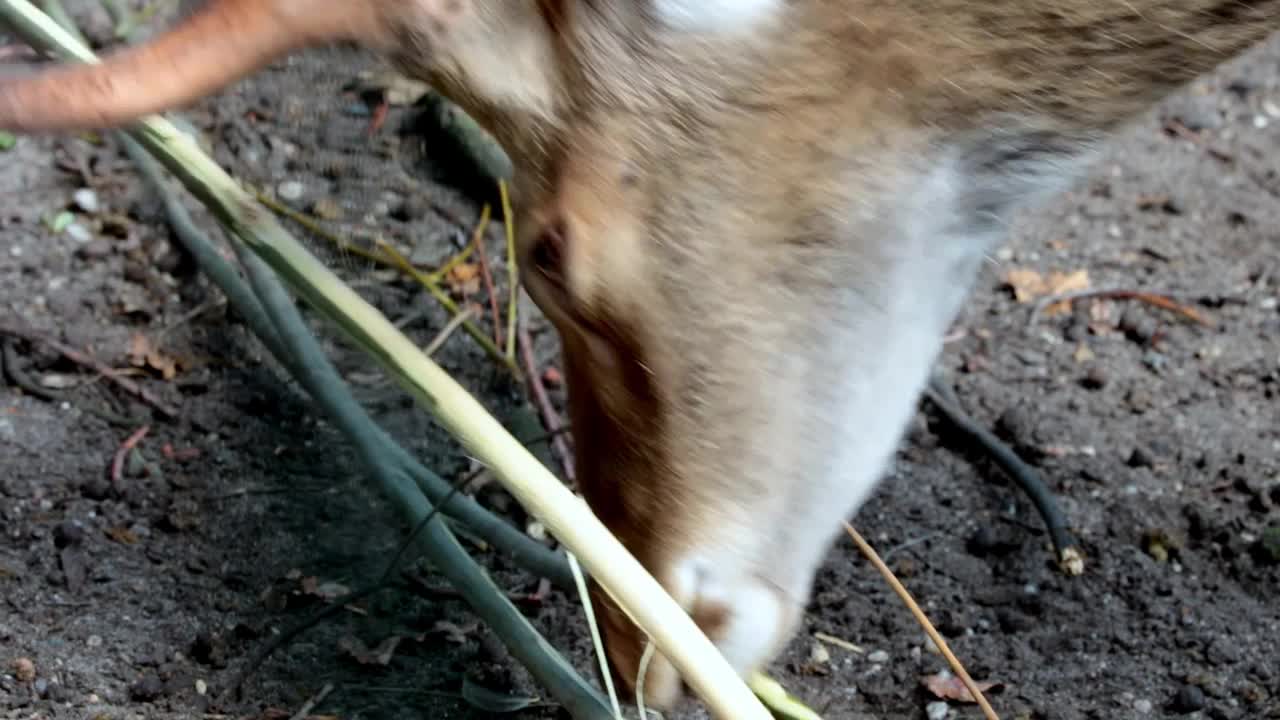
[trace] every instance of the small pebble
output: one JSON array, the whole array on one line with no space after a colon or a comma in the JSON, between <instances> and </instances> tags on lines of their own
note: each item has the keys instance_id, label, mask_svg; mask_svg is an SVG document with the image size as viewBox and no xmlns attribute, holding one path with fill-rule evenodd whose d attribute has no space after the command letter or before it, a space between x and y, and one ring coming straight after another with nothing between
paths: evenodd
<instances>
[{"instance_id":1,"label":"small pebble","mask_svg":"<svg viewBox=\"0 0 1280 720\"><path fill-rule=\"evenodd\" d=\"M1127 461L1128 467L1139 468L1147 468L1152 467L1155 463L1154 458L1149 450L1142 446L1136 446L1132 451Z\"/></svg>"},{"instance_id":2,"label":"small pebble","mask_svg":"<svg viewBox=\"0 0 1280 720\"><path fill-rule=\"evenodd\" d=\"M86 641L86 645L91 648L96 648L102 646L104 640L98 635L90 635Z\"/></svg>"},{"instance_id":3,"label":"small pebble","mask_svg":"<svg viewBox=\"0 0 1280 720\"><path fill-rule=\"evenodd\" d=\"M1082 387L1092 390L1098 390L1104 388L1108 382L1108 378L1105 372L1101 368L1095 367L1091 367L1081 382Z\"/></svg>"},{"instance_id":4,"label":"small pebble","mask_svg":"<svg viewBox=\"0 0 1280 720\"><path fill-rule=\"evenodd\" d=\"M81 491L84 496L91 500L99 501L107 498L110 494L112 489L110 483L106 479L95 474L85 481L81 486Z\"/></svg>"},{"instance_id":5,"label":"small pebble","mask_svg":"<svg viewBox=\"0 0 1280 720\"><path fill-rule=\"evenodd\" d=\"M926 705L926 715L929 720L945 720L950 714L950 707L946 702L940 701L931 702Z\"/></svg>"},{"instance_id":6,"label":"small pebble","mask_svg":"<svg viewBox=\"0 0 1280 720\"><path fill-rule=\"evenodd\" d=\"M1150 700L1144 699L1139 699L1135 701L1133 706L1135 711L1140 714L1150 714L1153 710L1153 704Z\"/></svg>"},{"instance_id":7,"label":"small pebble","mask_svg":"<svg viewBox=\"0 0 1280 720\"><path fill-rule=\"evenodd\" d=\"M97 213L100 208L98 197L95 191L89 188L82 188L74 193L73 198L73 202L76 207L83 212L90 214Z\"/></svg>"},{"instance_id":8,"label":"small pebble","mask_svg":"<svg viewBox=\"0 0 1280 720\"><path fill-rule=\"evenodd\" d=\"M164 684L156 675L149 674L129 688L129 695L131 700L139 702L150 702L159 698L164 693Z\"/></svg>"},{"instance_id":9,"label":"small pebble","mask_svg":"<svg viewBox=\"0 0 1280 720\"><path fill-rule=\"evenodd\" d=\"M546 540L547 534L545 526L540 521L531 521L526 528L526 534L535 541L542 542Z\"/></svg>"},{"instance_id":10,"label":"small pebble","mask_svg":"<svg viewBox=\"0 0 1280 720\"><path fill-rule=\"evenodd\" d=\"M36 677L36 670L34 662L30 658L24 657L20 657L13 661L12 668L15 677L21 682L30 682Z\"/></svg>"},{"instance_id":11,"label":"small pebble","mask_svg":"<svg viewBox=\"0 0 1280 720\"><path fill-rule=\"evenodd\" d=\"M876 650L869 653L867 657L868 661L874 664L881 664L886 663L889 659L889 654L883 650Z\"/></svg>"},{"instance_id":12,"label":"small pebble","mask_svg":"<svg viewBox=\"0 0 1280 720\"><path fill-rule=\"evenodd\" d=\"M77 250L77 255L83 259L90 260L100 259L106 257L112 253L112 245L110 241L103 239L93 240Z\"/></svg>"},{"instance_id":13,"label":"small pebble","mask_svg":"<svg viewBox=\"0 0 1280 720\"><path fill-rule=\"evenodd\" d=\"M1267 566L1280 565L1280 524L1267 528L1262 531L1261 535L1253 549L1253 553L1258 563Z\"/></svg>"},{"instance_id":14,"label":"small pebble","mask_svg":"<svg viewBox=\"0 0 1280 720\"><path fill-rule=\"evenodd\" d=\"M70 520L66 520L55 527L53 534L53 539L56 547L60 549L77 546L83 541L86 532L80 523Z\"/></svg>"},{"instance_id":15,"label":"small pebble","mask_svg":"<svg viewBox=\"0 0 1280 720\"><path fill-rule=\"evenodd\" d=\"M93 235L91 231L83 225L79 223L72 223L66 227L65 232L67 236L79 243L86 244L93 240Z\"/></svg>"},{"instance_id":16,"label":"small pebble","mask_svg":"<svg viewBox=\"0 0 1280 720\"><path fill-rule=\"evenodd\" d=\"M286 181L281 183L277 187L277 194L282 200L289 201L296 201L304 196L306 189L305 185L298 181Z\"/></svg>"},{"instance_id":17,"label":"small pebble","mask_svg":"<svg viewBox=\"0 0 1280 720\"><path fill-rule=\"evenodd\" d=\"M1194 685L1183 685L1175 695L1171 704L1171 709L1180 714L1189 714L1203 709L1206 704L1205 694L1200 688Z\"/></svg>"}]
</instances>

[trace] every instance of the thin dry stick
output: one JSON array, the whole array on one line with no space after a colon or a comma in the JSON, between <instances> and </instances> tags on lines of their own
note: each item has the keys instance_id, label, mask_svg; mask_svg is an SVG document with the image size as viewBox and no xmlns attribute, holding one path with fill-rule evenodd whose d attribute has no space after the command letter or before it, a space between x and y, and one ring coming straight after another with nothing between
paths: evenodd
<instances>
[{"instance_id":1,"label":"thin dry stick","mask_svg":"<svg viewBox=\"0 0 1280 720\"><path fill-rule=\"evenodd\" d=\"M259 190L254 194L260 202L278 214L293 220L315 235L329 242L343 252L348 252L389 268L398 270L411 277L421 285L450 313L456 316L460 311L457 306L439 286L439 282L448 271L464 260L473 251L470 246L450 260L445 266L430 274L424 273L397 252L389 243L379 242L381 252L373 251L348 243L325 229L310 217L279 203ZM477 327L469 321L463 321L462 328L476 340L483 350L497 361L517 374L514 362L508 362L498 347Z\"/></svg>"},{"instance_id":2,"label":"thin dry stick","mask_svg":"<svg viewBox=\"0 0 1280 720\"><path fill-rule=\"evenodd\" d=\"M444 279L448 274L452 270L463 262L475 251L475 244L468 244L465 248L456 254L438 269L426 275L434 282L438 282Z\"/></svg>"},{"instance_id":3,"label":"thin dry stick","mask_svg":"<svg viewBox=\"0 0 1280 720\"><path fill-rule=\"evenodd\" d=\"M453 316L424 349L423 353L429 357L434 355L460 325L467 321L477 313L478 305L468 304L461 312Z\"/></svg>"},{"instance_id":4,"label":"thin dry stick","mask_svg":"<svg viewBox=\"0 0 1280 720\"><path fill-rule=\"evenodd\" d=\"M569 450L563 434L560 430L562 425L560 417L553 406L539 373L533 353L533 343L527 327L527 316L521 316L518 321L519 343L521 347L521 360L531 394L542 418L544 426L550 437L553 450L558 455L564 470L566 479L572 482L576 479L573 457Z\"/></svg>"},{"instance_id":5,"label":"thin dry stick","mask_svg":"<svg viewBox=\"0 0 1280 720\"><path fill-rule=\"evenodd\" d=\"M311 711L331 693L334 689L333 683L327 683L318 693L307 701L289 720L304 720L310 716Z\"/></svg>"},{"instance_id":6,"label":"thin dry stick","mask_svg":"<svg viewBox=\"0 0 1280 720\"><path fill-rule=\"evenodd\" d=\"M901 598L915 618L942 653L956 674L962 681L983 712L988 720L1000 720L998 716L960 662L906 589L882 560L872 547L848 522L844 522L845 529L857 547L881 574L895 592Z\"/></svg>"},{"instance_id":7,"label":"thin dry stick","mask_svg":"<svg viewBox=\"0 0 1280 720\"><path fill-rule=\"evenodd\" d=\"M121 373L93 358L65 344L32 330L12 325L0 325L0 335L7 335L33 343L45 345L55 350L72 362L91 369L110 380L129 393L144 401L169 419L176 419L179 415L178 411L167 404L143 387L125 377Z\"/></svg>"},{"instance_id":8,"label":"thin dry stick","mask_svg":"<svg viewBox=\"0 0 1280 720\"><path fill-rule=\"evenodd\" d=\"M476 253L481 270L482 277L490 302L493 319L494 341L496 346L503 343L501 315L485 248L483 237L488 228L491 211L490 205L484 204L482 211L481 218L474 234L473 241L476 247Z\"/></svg>"},{"instance_id":9,"label":"thin dry stick","mask_svg":"<svg viewBox=\"0 0 1280 720\"><path fill-rule=\"evenodd\" d=\"M645 648L640 660L637 672L637 678L635 684L635 697L638 715L641 720L647 720L648 712L645 705L644 696L644 682L655 648L651 640L647 640Z\"/></svg>"},{"instance_id":10,"label":"thin dry stick","mask_svg":"<svg viewBox=\"0 0 1280 720\"><path fill-rule=\"evenodd\" d=\"M393 261L400 270L417 281L450 313L455 315L461 312L458 306L439 286L431 277L421 272L389 244L384 243L380 247ZM461 326L481 347L488 355L518 377L519 371L515 363L507 359L495 343L478 327L469 321L464 321Z\"/></svg>"},{"instance_id":11,"label":"thin dry stick","mask_svg":"<svg viewBox=\"0 0 1280 720\"><path fill-rule=\"evenodd\" d=\"M114 455L110 470L110 479L112 487L117 490L121 489L125 461L129 453L134 450L141 441L150 431L150 425L144 425L126 438Z\"/></svg>"},{"instance_id":12,"label":"thin dry stick","mask_svg":"<svg viewBox=\"0 0 1280 720\"><path fill-rule=\"evenodd\" d=\"M516 251L514 223L508 189L505 181L500 179L498 183L502 206L507 245L509 296L507 328L506 354L509 360L514 361L517 325L517 311L519 287L519 278Z\"/></svg>"},{"instance_id":13,"label":"thin dry stick","mask_svg":"<svg viewBox=\"0 0 1280 720\"><path fill-rule=\"evenodd\" d=\"M1097 288L1064 293L1045 297L1038 301L1031 316L1032 323L1046 309L1060 303L1070 303L1076 300L1091 298L1124 299L1133 299L1173 312L1201 325L1210 327L1214 325L1213 321L1191 306L1178 302L1172 293L1156 291L1147 291L1123 288Z\"/></svg>"},{"instance_id":14,"label":"thin dry stick","mask_svg":"<svg viewBox=\"0 0 1280 720\"><path fill-rule=\"evenodd\" d=\"M585 577L577 560L572 552L567 552L567 558L572 570L579 595L583 605L597 659L600 664L601 675L616 719L622 720L622 716L619 702L609 669L601 635Z\"/></svg>"},{"instance_id":15,"label":"thin dry stick","mask_svg":"<svg viewBox=\"0 0 1280 720\"><path fill-rule=\"evenodd\" d=\"M354 254L372 262L391 268L397 267L393 260L381 254L344 241L335 234L327 230L315 219L284 204L279 202L262 191L255 190L254 194L257 200L274 212L290 219L297 223L311 233L335 246L341 252Z\"/></svg>"}]
</instances>

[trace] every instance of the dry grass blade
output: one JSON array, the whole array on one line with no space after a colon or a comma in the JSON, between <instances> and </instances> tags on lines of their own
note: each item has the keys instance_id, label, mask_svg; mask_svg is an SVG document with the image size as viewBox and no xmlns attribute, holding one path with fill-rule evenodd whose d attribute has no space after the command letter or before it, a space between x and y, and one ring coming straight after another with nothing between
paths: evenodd
<instances>
[{"instance_id":1,"label":"dry grass blade","mask_svg":"<svg viewBox=\"0 0 1280 720\"><path fill-rule=\"evenodd\" d=\"M983 712L987 720L1000 720L998 716L981 691L907 590L870 545L849 523L845 522L844 527L856 546L881 574L906 605L917 621L942 653L954 672L962 681Z\"/></svg>"},{"instance_id":2,"label":"dry grass blade","mask_svg":"<svg viewBox=\"0 0 1280 720\"><path fill-rule=\"evenodd\" d=\"M519 287L519 277L516 250L514 222L507 185L504 180L499 180L499 189L502 206L507 247L508 265L509 300L508 308L506 346L505 351L507 357L514 361L516 349L517 311Z\"/></svg>"},{"instance_id":3,"label":"dry grass blade","mask_svg":"<svg viewBox=\"0 0 1280 720\"><path fill-rule=\"evenodd\" d=\"M291 208L259 190L254 190L254 196L259 202L277 214L296 222L312 234L332 244L338 251L359 256L371 262L391 268L398 268L395 262L390 258L380 253L374 252L347 242L323 227L314 219L307 215Z\"/></svg>"},{"instance_id":4,"label":"dry grass blade","mask_svg":"<svg viewBox=\"0 0 1280 720\"><path fill-rule=\"evenodd\" d=\"M352 254L388 268L397 270L414 279L446 309L455 318L461 313L460 309L439 286L440 281L448 271L465 260L475 249L474 242L435 272L428 274L419 270L387 243L383 242L378 245L382 252L369 250L347 242L324 228L312 218L282 204L260 191L255 191L254 195L257 200L272 211L297 223L314 235L328 242L341 252ZM476 340L487 354L518 377L519 372L515 363L504 356L495 343L467 318L460 322L464 330Z\"/></svg>"},{"instance_id":5,"label":"dry grass blade","mask_svg":"<svg viewBox=\"0 0 1280 720\"><path fill-rule=\"evenodd\" d=\"M418 270L412 263L389 244L383 242L379 247L385 255L389 257L396 268L419 283L450 313L455 316L461 314L461 310L432 277ZM504 356L493 340L486 335L477 325L465 319L460 325L481 347L490 357L509 370L518 378L520 373L517 365Z\"/></svg>"}]
</instances>

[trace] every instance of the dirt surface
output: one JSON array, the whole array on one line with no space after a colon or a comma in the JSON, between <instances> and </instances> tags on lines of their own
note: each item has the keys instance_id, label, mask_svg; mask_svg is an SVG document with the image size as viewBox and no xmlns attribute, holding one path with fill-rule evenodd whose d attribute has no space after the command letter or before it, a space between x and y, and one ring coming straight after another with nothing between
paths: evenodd
<instances>
[{"instance_id":1,"label":"dirt surface","mask_svg":"<svg viewBox=\"0 0 1280 720\"><path fill-rule=\"evenodd\" d=\"M925 404L886 483L854 520L927 608L974 676L1001 684L991 696L1003 719L1064 720L1143 717L1280 718L1280 240L1280 39L1176 96L1120 139L1089 181L1019 225L985 271L942 359L966 408L1032 461L1058 495L1088 556L1086 575L1068 580L1054 570L1038 517L993 465L957 443ZM519 697L539 692L428 569L423 582L442 591L425 597L393 589L365 600L286 645L251 674L237 703L211 705L257 648L345 588L360 588L380 575L406 529L366 481L355 458L176 248L154 198L145 193L117 144L72 138L23 138L0 155L0 324L33 328L123 370L180 414L174 421L42 344L10 339L0 412L0 718L289 718L329 683L333 689L309 712L338 718L492 718L462 696L464 678ZM410 110L397 106L374 134L368 105L342 87L376 62L352 52L332 50L296 57L185 113L227 169L307 212L324 209L335 232L385 236L429 268L462 248L479 210L464 194L431 181L434 158L400 129ZM920 680L946 666L887 586L847 543L839 543L822 571L804 629L772 673L828 718L979 718L972 705L941 706ZM381 424L446 479L468 473L471 464L442 430L349 348L329 340L335 361ZM1004 279L1019 268L1048 275L1086 270L1091 287L1179 291L1211 327L1135 299L1080 300L1063 313L1031 316L1034 303L1018 303ZM435 357L522 438L542 432L521 390L464 335L455 332ZM424 346L448 319L420 288L349 255L331 255L346 278ZM557 591L541 602L522 604L534 623L587 674L592 666L580 605ZM531 594L538 581L472 544L503 587ZM481 501L522 525L529 521L499 487L480 490ZM491 227L488 245L500 297L505 297L501 226ZM556 365L556 339L535 319L539 363ZM127 437L150 427L113 481L110 466ZM402 638L386 664L356 659L393 636ZM15 387L15 374L58 394L50 401ZM139 337L154 350L152 363L130 363ZM507 717L560 717L555 707L536 706ZM325 242L292 225L319 252ZM813 639L822 632L860 648ZM67 209L74 227L53 230ZM468 297L485 306L483 286Z\"/></svg>"}]
</instances>

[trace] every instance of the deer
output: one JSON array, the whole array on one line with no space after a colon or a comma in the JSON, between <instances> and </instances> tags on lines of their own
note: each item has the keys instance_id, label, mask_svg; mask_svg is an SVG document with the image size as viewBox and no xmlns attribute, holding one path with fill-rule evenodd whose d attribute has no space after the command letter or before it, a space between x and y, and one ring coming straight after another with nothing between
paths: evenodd
<instances>
[{"instance_id":1,"label":"deer","mask_svg":"<svg viewBox=\"0 0 1280 720\"><path fill-rule=\"evenodd\" d=\"M212 0L150 41L109 54L97 65L55 65L0 78L0 128L32 133L115 127L207 97L284 55L323 43L355 43L440 91L490 131L511 157L521 283L561 338L579 488L592 511L661 583L743 676L769 664L798 630L820 564L843 525L873 493L903 438L949 327L975 283L985 255L1005 237L1012 214L1045 202L1085 174L1111 135L1166 96L1280 29L1280 0L893 0ZM632 692L646 638L605 595L593 587L611 673ZM643 686L650 708L674 709L688 693L677 670L658 653L648 667Z\"/></svg>"}]
</instances>

